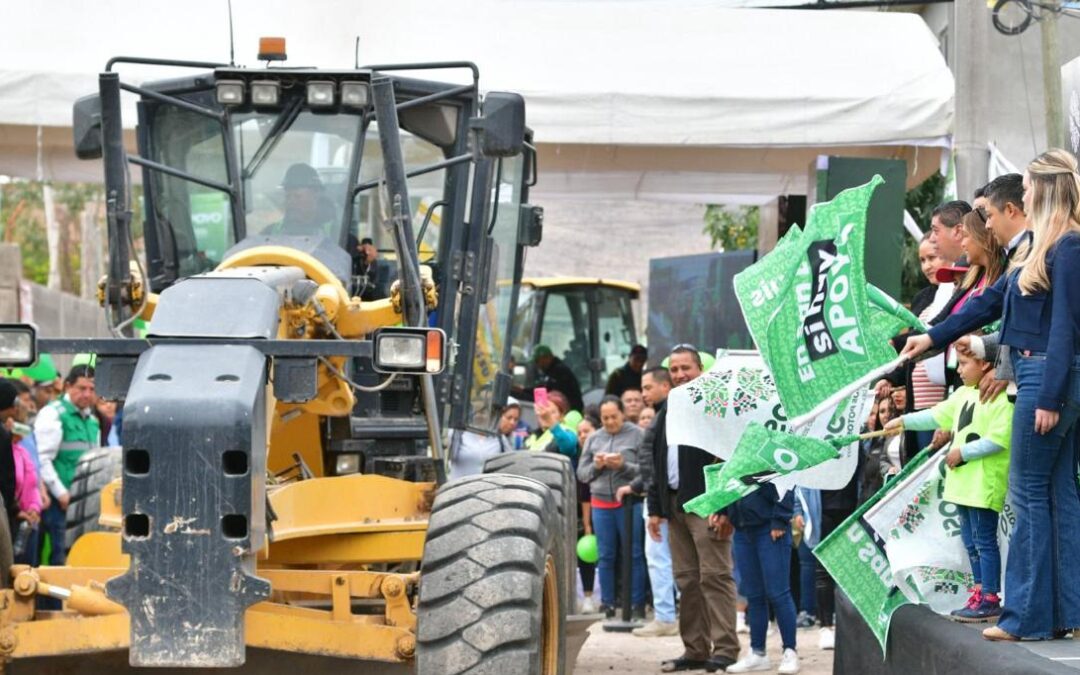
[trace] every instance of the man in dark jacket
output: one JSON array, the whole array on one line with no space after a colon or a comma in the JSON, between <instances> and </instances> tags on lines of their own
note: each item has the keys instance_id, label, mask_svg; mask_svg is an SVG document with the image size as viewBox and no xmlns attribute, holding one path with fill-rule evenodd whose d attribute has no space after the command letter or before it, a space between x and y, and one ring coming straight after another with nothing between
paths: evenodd
<instances>
[{"instance_id":1,"label":"man in dark jacket","mask_svg":"<svg viewBox=\"0 0 1080 675\"><path fill-rule=\"evenodd\" d=\"M713 673L734 663L738 658L739 644L736 632L736 590L733 575L731 527L725 522L717 533L706 520L683 510L685 503L705 492L704 467L717 461L714 456L701 449L688 446L668 446L666 430L666 405L662 405L644 440L639 457L648 498L648 532L655 541L660 535L660 524L667 520L675 580L681 595L679 627L685 650L682 656L662 663L662 673L703 668ZM669 366L672 383L678 387L702 375L702 364L696 348L680 345L670 355Z\"/></svg>"},{"instance_id":2,"label":"man in dark jacket","mask_svg":"<svg viewBox=\"0 0 1080 675\"><path fill-rule=\"evenodd\" d=\"M543 345L537 345L533 351L533 358L538 370L538 385L560 392L566 396L572 410L583 411L584 405L580 385L572 370L560 359L555 357L550 347Z\"/></svg>"},{"instance_id":3,"label":"man in dark jacket","mask_svg":"<svg viewBox=\"0 0 1080 675\"><path fill-rule=\"evenodd\" d=\"M642 345L634 345L631 350L628 361L610 374L606 386L605 394L621 397L624 391L628 389L641 389L642 372L648 356L646 348Z\"/></svg>"}]
</instances>

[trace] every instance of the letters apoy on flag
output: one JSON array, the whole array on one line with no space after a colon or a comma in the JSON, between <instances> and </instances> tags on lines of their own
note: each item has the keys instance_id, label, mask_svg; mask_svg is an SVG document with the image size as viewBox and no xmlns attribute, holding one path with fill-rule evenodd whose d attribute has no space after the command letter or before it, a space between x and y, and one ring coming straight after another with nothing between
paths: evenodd
<instances>
[{"instance_id":1,"label":"letters apoy on flag","mask_svg":"<svg viewBox=\"0 0 1080 675\"><path fill-rule=\"evenodd\" d=\"M738 445L728 462L718 465L711 465L705 468L706 492L686 503L685 510L703 517L707 517L756 490L763 484L781 476L814 466L839 456L836 449L827 442L813 438L803 437L769 429L752 421L746 428Z\"/></svg>"},{"instance_id":2,"label":"letters apoy on flag","mask_svg":"<svg viewBox=\"0 0 1080 675\"><path fill-rule=\"evenodd\" d=\"M756 351L721 351L711 369L696 380L672 390L667 403L667 438L669 443L699 447L725 460L729 459L740 441L743 432L752 421L772 431L794 432L778 396L772 376ZM809 425L798 430L797 434L825 440L857 434L865 420L873 403L873 392L861 391L851 395L826 415L821 415ZM785 489L795 484L816 489L839 489L847 484L855 470L858 458L858 444L852 443L838 449L840 457L776 479L778 489Z\"/></svg>"},{"instance_id":3,"label":"letters apoy on flag","mask_svg":"<svg viewBox=\"0 0 1080 675\"><path fill-rule=\"evenodd\" d=\"M908 326L921 327L917 319L879 290L866 283L864 260L867 209L874 190L884 180L876 175L868 184L841 192L831 201L813 206L805 229L792 228L771 253L734 277L735 290L749 329L775 381L779 396L789 416L803 418L822 413L837 392L848 392L866 376L896 360L896 354L887 340Z\"/></svg>"}]
</instances>

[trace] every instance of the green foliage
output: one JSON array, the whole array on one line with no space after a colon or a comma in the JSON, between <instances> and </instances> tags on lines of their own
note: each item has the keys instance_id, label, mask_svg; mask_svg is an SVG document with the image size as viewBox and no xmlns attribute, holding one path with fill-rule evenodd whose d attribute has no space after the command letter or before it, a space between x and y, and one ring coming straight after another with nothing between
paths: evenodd
<instances>
[{"instance_id":1,"label":"green foliage","mask_svg":"<svg viewBox=\"0 0 1080 675\"><path fill-rule=\"evenodd\" d=\"M47 281L49 264L47 239L43 216L43 194L40 182L22 181L15 181L0 186L0 226L3 230L2 241L19 245L22 256L24 278L44 285Z\"/></svg>"},{"instance_id":2,"label":"green foliage","mask_svg":"<svg viewBox=\"0 0 1080 675\"><path fill-rule=\"evenodd\" d=\"M753 249L757 247L760 218L760 208L755 206L743 206L731 207L723 205L707 205L704 217L704 226L702 232L710 237L710 248L731 251Z\"/></svg>"},{"instance_id":3,"label":"green foliage","mask_svg":"<svg viewBox=\"0 0 1080 675\"><path fill-rule=\"evenodd\" d=\"M941 174L935 173L918 186L907 192L905 199L905 208L913 217L923 232L929 232L932 209L942 203L946 179ZM901 302L907 304L921 288L926 286L927 282L921 271L918 260L918 242L905 234L902 250L901 291Z\"/></svg>"}]
</instances>

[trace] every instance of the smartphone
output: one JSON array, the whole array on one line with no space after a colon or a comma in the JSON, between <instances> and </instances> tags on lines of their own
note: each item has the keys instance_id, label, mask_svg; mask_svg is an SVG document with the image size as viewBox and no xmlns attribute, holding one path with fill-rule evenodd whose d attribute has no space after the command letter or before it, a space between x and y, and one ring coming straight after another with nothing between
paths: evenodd
<instances>
[{"instance_id":1,"label":"smartphone","mask_svg":"<svg viewBox=\"0 0 1080 675\"><path fill-rule=\"evenodd\" d=\"M545 406L549 403L548 390L544 387L536 387L534 390L534 403L538 406Z\"/></svg>"}]
</instances>

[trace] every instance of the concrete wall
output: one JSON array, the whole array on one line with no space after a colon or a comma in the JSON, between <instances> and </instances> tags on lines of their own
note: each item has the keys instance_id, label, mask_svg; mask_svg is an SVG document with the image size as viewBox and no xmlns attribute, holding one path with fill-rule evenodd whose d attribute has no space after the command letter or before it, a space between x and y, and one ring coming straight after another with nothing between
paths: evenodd
<instances>
[{"instance_id":1,"label":"concrete wall","mask_svg":"<svg viewBox=\"0 0 1080 675\"><path fill-rule=\"evenodd\" d=\"M0 322L8 323L29 322L36 325L39 336L48 338L69 337L106 337L108 333L104 311L96 302L82 299L74 295L53 290L21 278L22 263L18 246L13 244L0 244ZM63 372L70 365L71 355L55 355L56 366Z\"/></svg>"}]
</instances>

